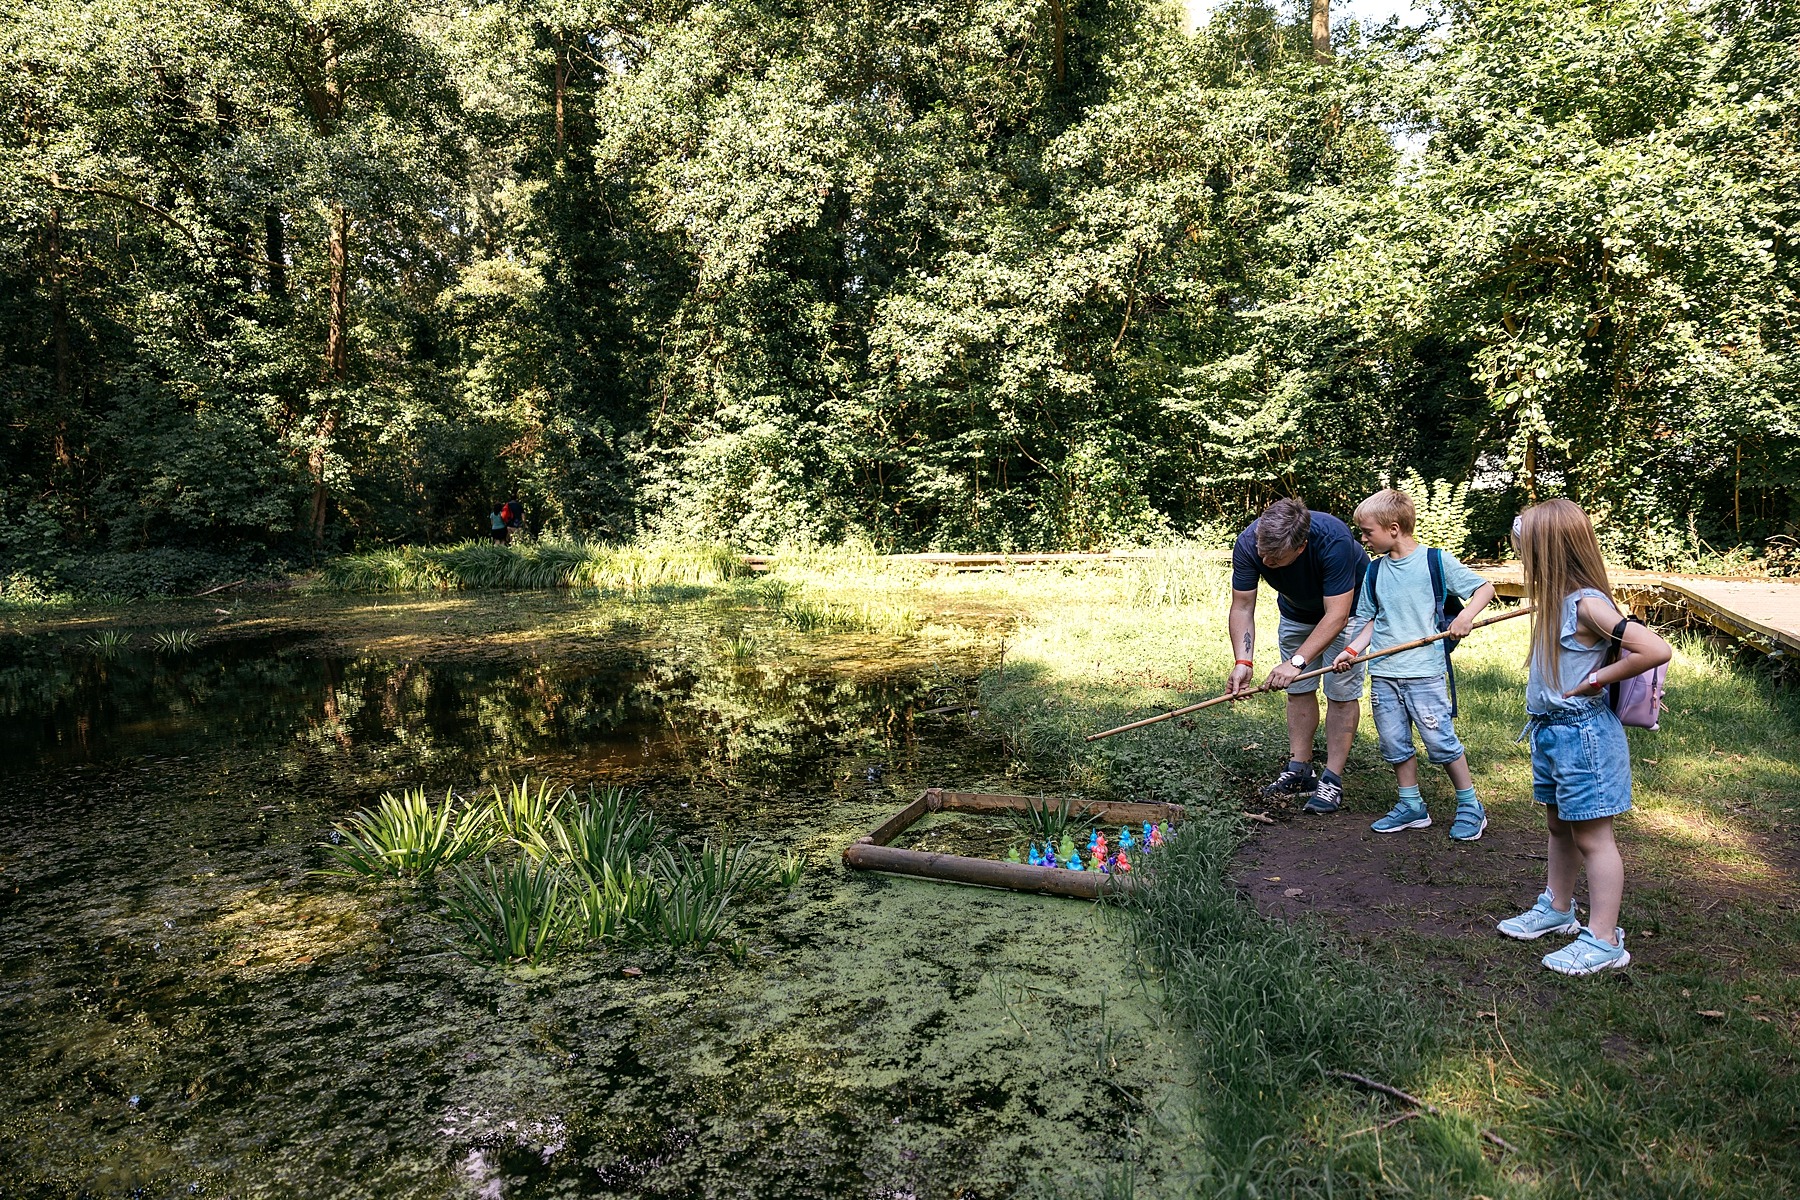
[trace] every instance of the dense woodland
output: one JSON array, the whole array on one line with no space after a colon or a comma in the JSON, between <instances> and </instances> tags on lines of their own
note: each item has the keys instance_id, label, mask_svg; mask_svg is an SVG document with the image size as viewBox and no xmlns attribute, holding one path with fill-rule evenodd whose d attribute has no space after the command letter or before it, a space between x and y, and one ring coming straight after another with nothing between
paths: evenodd
<instances>
[{"instance_id":1,"label":"dense woodland","mask_svg":"<svg viewBox=\"0 0 1800 1200\"><path fill-rule=\"evenodd\" d=\"M1401 470L1472 485L1477 539L1491 545L1530 496L1570 494L1595 511L1616 554L1649 564L1793 535L1799 515L1800 0L1451 0L1422 28L1364 28L1341 18L1315 39L1310 11L1233 1L1190 31L1179 9L1142 0L471 0L460 8L364 0L13 0L0 20L0 578L87 556L225 551L296 563L322 551L480 536L493 503L517 491L537 529L579 537L697 537L752 548L852 537L893 549L1095 547L1215 529L1290 491L1338 511Z\"/></svg>"}]
</instances>

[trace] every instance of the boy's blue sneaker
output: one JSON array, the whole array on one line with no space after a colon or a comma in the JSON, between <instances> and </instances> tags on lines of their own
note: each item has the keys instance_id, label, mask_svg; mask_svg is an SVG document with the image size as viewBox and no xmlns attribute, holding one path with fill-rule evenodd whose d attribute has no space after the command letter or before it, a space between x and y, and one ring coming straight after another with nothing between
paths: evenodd
<instances>
[{"instance_id":1,"label":"boy's blue sneaker","mask_svg":"<svg viewBox=\"0 0 1800 1200\"><path fill-rule=\"evenodd\" d=\"M1625 950L1622 930L1616 932L1618 945L1612 945L1600 939L1588 927L1582 927L1577 939L1569 945L1544 957L1543 965L1549 969L1566 975L1577 976L1589 975L1611 968L1623 968L1631 962L1631 955Z\"/></svg>"},{"instance_id":2,"label":"boy's blue sneaker","mask_svg":"<svg viewBox=\"0 0 1800 1200\"><path fill-rule=\"evenodd\" d=\"M1550 933L1564 934L1577 932L1582 929L1573 905L1569 911L1556 911L1551 893L1545 892L1538 897L1533 907L1520 915L1499 922L1496 929L1504 935L1519 940L1533 940Z\"/></svg>"},{"instance_id":3,"label":"boy's blue sneaker","mask_svg":"<svg viewBox=\"0 0 1800 1200\"><path fill-rule=\"evenodd\" d=\"M1468 841L1479 840L1488 825L1485 809L1477 799L1467 804L1459 804L1449 835L1453 840Z\"/></svg>"},{"instance_id":4,"label":"boy's blue sneaker","mask_svg":"<svg viewBox=\"0 0 1800 1200\"><path fill-rule=\"evenodd\" d=\"M1327 815L1337 812L1343 803L1342 784L1321 778L1317 781L1315 793L1302 805L1303 812L1318 815Z\"/></svg>"},{"instance_id":5,"label":"boy's blue sneaker","mask_svg":"<svg viewBox=\"0 0 1800 1200\"><path fill-rule=\"evenodd\" d=\"M1394 833L1410 829L1430 827L1432 820L1423 802L1400 801L1386 814L1371 824L1372 831L1383 834Z\"/></svg>"}]
</instances>

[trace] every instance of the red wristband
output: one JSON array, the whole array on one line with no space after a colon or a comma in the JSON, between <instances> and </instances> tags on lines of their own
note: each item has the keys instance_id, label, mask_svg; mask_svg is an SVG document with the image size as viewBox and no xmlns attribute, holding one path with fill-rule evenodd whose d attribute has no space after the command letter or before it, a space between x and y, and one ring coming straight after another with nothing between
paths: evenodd
<instances>
[{"instance_id":1,"label":"red wristband","mask_svg":"<svg viewBox=\"0 0 1800 1200\"><path fill-rule=\"evenodd\" d=\"M1253 666L1255 665L1253 660L1241 659L1236 660L1237 665Z\"/></svg>"},{"instance_id":2,"label":"red wristband","mask_svg":"<svg viewBox=\"0 0 1800 1200\"><path fill-rule=\"evenodd\" d=\"M1346 646L1344 652L1354 659L1360 656L1359 652L1352 646Z\"/></svg>"}]
</instances>

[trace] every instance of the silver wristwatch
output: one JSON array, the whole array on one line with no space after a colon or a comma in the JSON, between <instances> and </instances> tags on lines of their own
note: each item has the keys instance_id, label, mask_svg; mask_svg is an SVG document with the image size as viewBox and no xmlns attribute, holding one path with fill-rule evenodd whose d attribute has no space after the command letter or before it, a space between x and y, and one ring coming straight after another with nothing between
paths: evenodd
<instances>
[{"instance_id":1,"label":"silver wristwatch","mask_svg":"<svg viewBox=\"0 0 1800 1200\"><path fill-rule=\"evenodd\" d=\"M1296 653L1288 660L1290 665L1296 668L1304 668L1307 660L1302 654Z\"/></svg>"}]
</instances>

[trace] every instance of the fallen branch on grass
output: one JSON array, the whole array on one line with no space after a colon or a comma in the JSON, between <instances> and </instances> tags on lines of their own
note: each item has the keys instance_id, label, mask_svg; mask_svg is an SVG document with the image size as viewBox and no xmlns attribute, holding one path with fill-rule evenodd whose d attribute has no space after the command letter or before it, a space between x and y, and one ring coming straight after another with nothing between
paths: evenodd
<instances>
[{"instance_id":1,"label":"fallen branch on grass","mask_svg":"<svg viewBox=\"0 0 1800 1200\"><path fill-rule=\"evenodd\" d=\"M1330 1075L1353 1083L1388 1096L1434 1116L1447 1116L1443 1109L1402 1090L1355 1073L1343 1071L1331 1071ZM1505 1151L1516 1154L1520 1153L1514 1145L1492 1132L1484 1129L1479 1131L1482 1139Z\"/></svg>"},{"instance_id":2,"label":"fallen branch on grass","mask_svg":"<svg viewBox=\"0 0 1800 1200\"><path fill-rule=\"evenodd\" d=\"M198 598L210 595L245 583L248 579L241 579L237 580L215 586L195 594L194 598Z\"/></svg>"}]
</instances>

